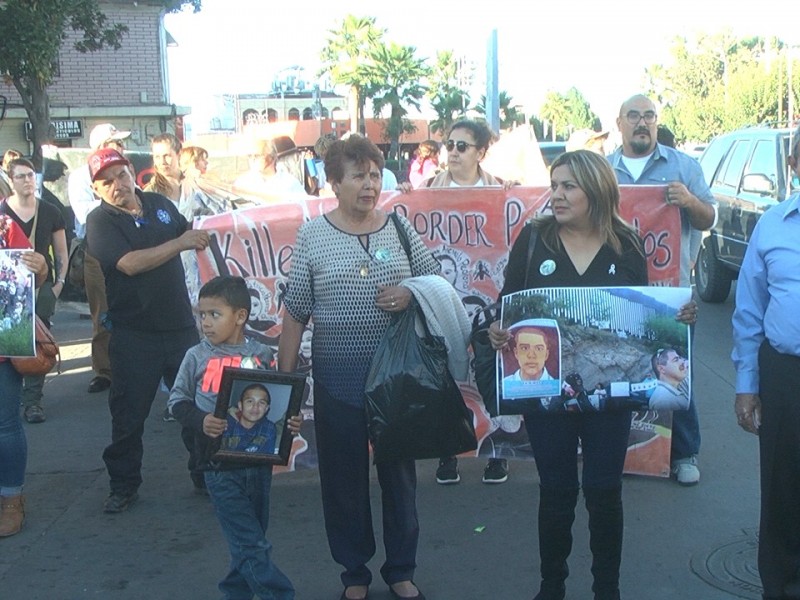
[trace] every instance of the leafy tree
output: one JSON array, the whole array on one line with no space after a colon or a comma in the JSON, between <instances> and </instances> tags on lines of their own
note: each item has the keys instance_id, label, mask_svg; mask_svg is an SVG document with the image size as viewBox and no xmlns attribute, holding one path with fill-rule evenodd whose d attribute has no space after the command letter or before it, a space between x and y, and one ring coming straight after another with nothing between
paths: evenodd
<instances>
[{"instance_id":1,"label":"leafy tree","mask_svg":"<svg viewBox=\"0 0 800 600\"><path fill-rule=\"evenodd\" d=\"M645 329L649 332L653 339L658 340L661 347L673 347L680 350L683 356L686 356L686 350L688 342L688 338L686 326L676 321L673 317L655 316L646 320L645 325Z\"/></svg>"},{"instance_id":2,"label":"leafy tree","mask_svg":"<svg viewBox=\"0 0 800 600\"><path fill-rule=\"evenodd\" d=\"M96 51L106 47L119 49L128 28L121 24L109 23L107 16L101 10L97 0L7 0L0 3L0 71L6 80L11 82L19 93L32 127L33 149L33 160L38 169L42 164L42 145L50 139L50 106L48 88L56 77L59 51L70 30L82 33L83 37L74 44L75 49L82 53ZM202 0L164 0L160 3L169 11L177 11L187 4L200 11Z\"/></svg>"},{"instance_id":3,"label":"leafy tree","mask_svg":"<svg viewBox=\"0 0 800 600\"><path fill-rule=\"evenodd\" d=\"M337 28L329 30L325 47L321 51L322 68L319 74L329 73L333 83L350 86L350 115L355 117L351 122L356 123L358 132L365 133L364 108L366 98L365 91L370 83L370 76L367 72L367 60L374 50L381 45L385 30L378 28L374 17L358 17L348 14Z\"/></svg>"},{"instance_id":4,"label":"leafy tree","mask_svg":"<svg viewBox=\"0 0 800 600\"><path fill-rule=\"evenodd\" d=\"M498 92L498 99L500 118L500 129L509 129L519 124L523 117L512 103L513 98L505 91ZM482 94L479 104L474 108L478 113L485 116L486 112L486 97Z\"/></svg>"},{"instance_id":5,"label":"leafy tree","mask_svg":"<svg viewBox=\"0 0 800 600\"><path fill-rule=\"evenodd\" d=\"M746 37L736 39L729 31L712 35L700 35L695 38L676 37L671 46L672 62L667 65L654 65L646 70L650 94L662 105L660 120L674 131L678 140L705 141L717 134L744 126L777 120L786 114L784 107L788 105L788 94L783 67L786 62L787 49L782 41L775 38ZM800 82L800 73L794 63L794 75L791 87L795 94Z\"/></svg>"},{"instance_id":6,"label":"leafy tree","mask_svg":"<svg viewBox=\"0 0 800 600\"><path fill-rule=\"evenodd\" d=\"M396 158L399 154L399 139L404 131L403 120L408 113L406 106L412 106L418 109L427 88L420 82L430 73L424 59L417 58L415 47L392 43L388 45L382 44L374 48L365 67L370 84L368 94L372 98L374 115L379 116L388 106L390 113L386 130L390 141L389 158Z\"/></svg>"},{"instance_id":7,"label":"leafy tree","mask_svg":"<svg viewBox=\"0 0 800 600\"><path fill-rule=\"evenodd\" d=\"M592 110L588 101L577 88L571 87L566 94L566 102L569 115L569 122L573 129L587 129L600 130L600 121L598 117Z\"/></svg>"},{"instance_id":8,"label":"leafy tree","mask_svg":"<svg viewBox=\"0 0 800 600\"><path fill-rule=\"evenodd\" d=\"M545 100L539 112L541 119L549 124L551 140L564 139L569 135L569 113L565 96L555 91L551 91L546 94Z\"/></svg>"},{"instance_id":9,"label":"leafy tree","mask_svg":"<svg viewBox=\"0 0 800 600\"><path fill-rule=\"evenodd\" d=\"M573 130L586 128L600 130L600 121L598 117L592 110L587 100L577 88L573 87L564 94L552 91L546 95L545 101L540 110L540 119L551 124L550 134L553 141L557 139L567 139Z\"/></svg>"}]
</instances>

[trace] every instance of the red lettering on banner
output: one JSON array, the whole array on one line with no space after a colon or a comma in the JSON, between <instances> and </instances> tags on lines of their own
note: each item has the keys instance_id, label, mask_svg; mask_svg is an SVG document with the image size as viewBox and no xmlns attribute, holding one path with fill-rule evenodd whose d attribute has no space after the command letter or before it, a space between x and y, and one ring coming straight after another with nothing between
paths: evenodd
<instances>
[{"instance_id":1,"label":"red lettering on banner","mask_svg":"<svg viewBox=\"0 0 800 600\"><path fill-rule=\"evenodd\" d=\"M442 243L448 245L461 245L472 248L485 247L490 248L495 245L490 242L488 234L484 230L488 221L485 213L464 213L456 211L451 211L447 213L437 210L432 210L427 212L421 211L415 213L410 219L413 227L423 240L435 244ZM398 204L393 207L396 212L408 218L408 207Z\"/></svg>"},{"instance_id":2,"label":"red lettering on banner","mask_svg":"<svg viewBox=\"0 0 800 600\"><path fill-rule=\"evenodd\" d=\"M278 275L287 277L294 248L288 244L275 247L267 224L263 224L260 228L251 227L235 235L231 232L224 232L221 237L216 233L211 234L220 250L222 264L216 265L220 273L224 272L245 277L255 276L263 279Z\"/></svg>"}]
</instances>

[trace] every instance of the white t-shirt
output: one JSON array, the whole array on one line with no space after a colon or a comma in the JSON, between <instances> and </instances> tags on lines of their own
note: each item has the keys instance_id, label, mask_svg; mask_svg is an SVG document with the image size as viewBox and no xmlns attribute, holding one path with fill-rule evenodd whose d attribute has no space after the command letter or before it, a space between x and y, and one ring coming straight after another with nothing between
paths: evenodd
<instances>
[{"instance_id":1,"label":"white t-shirt","mask_svg":"<svg viewBox=\"0 0 800 600\"><path fill-rule=\"evenodd\" d=\"M453 188L470 187L483 187L485 186L484 182L482 178L479 178L477 182L473 185L469 186L463 186L455 182L455 181L451 179L449 186L449 187Z\"/></svg>"},{"instance_id":2,"label":"white t-shirt","mask_svg":"<svg viewBox=\"0 0 800 600\"><path fill-rule=\"evenodd\" d=\"M627 157L624 155L621 156L621 160L628 170L635 181L639 179L648 161L653 153L651 153L643 157Z\"/></svg>"}]
</instances>

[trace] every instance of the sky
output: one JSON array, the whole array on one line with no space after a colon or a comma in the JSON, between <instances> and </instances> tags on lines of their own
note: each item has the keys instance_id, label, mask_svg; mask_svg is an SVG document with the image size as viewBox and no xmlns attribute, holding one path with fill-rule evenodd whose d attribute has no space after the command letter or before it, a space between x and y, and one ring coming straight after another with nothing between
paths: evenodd
<instances>
[{"instance_id":1,"label":"sky","mask_svg":"<svg viewBox=\"0 0 800 600\"><path fill-rule=\"evenodd\" d=\"M606 129L613 128L620 103L643 88L645 67L669 61L670 41L677 37L730 30L734 35L776 36L791 44L800 44L800 32L791 28L793 19L782 0L761 0L747 4L689 0L655 3L627 0L519 0L501 3L482 3L448 0L384 3L362 0L285 4L276 10L276 3L265 0L203 0L203 11L166 15L165 26L179 44L168 53L171 102L192 108L197 120L209 112L214 93L268 93L273 76L282 69L297 64L313 75L319 69L319 55L330 29L336 29L346 14L376 17L378 26L387 30L386 40L417 47L419 57L435 58L437 50L448 49L475 61L478 84L485 81L486 49L491 29L498 30L499 89L507 91L530 115L537 112L549 90L565 92L574 85L584 94ZM485 90L479 87L471 94L474 103ZM491 5L504 7L499 14L491 14Z\"/></svg>"}]
</instances>

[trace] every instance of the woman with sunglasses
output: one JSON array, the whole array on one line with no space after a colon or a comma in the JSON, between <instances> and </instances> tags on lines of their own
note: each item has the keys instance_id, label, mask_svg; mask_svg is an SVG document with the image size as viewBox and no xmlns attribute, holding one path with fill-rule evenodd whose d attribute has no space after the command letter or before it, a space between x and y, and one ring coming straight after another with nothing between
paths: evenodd
<instances>
[{"instance_id":1,"label":"woman with sunglasses","mask_svg":"<svg viewBox=\"0 0 800 600\"><path fill-rule=\"evenodd\" d=\"M493 139L494 135L486 123L467 119L455 122L449 133L448 138L444 145L447 151L447 169L422 184L421 187L478 187L503 185L503 181L484 171L480 166Z\"/></svg>"},{"instance_id":2,"label":"woman with sunglasses","mask_svg":"<svg viewBox=\"0 0 800 600\"><path fill-rule=\"evenodd\" d=\"M445 188L501 186L507 189L516 182L505 182L482 169L480 164L495 136L485 122L464 119L454 123L444 144L448 154L446 170L423 183L420 187ZM441 457L436 474L437 482L443 485L452 485L460 482L457 457ZM487 463L482 481L488 484L495 484L507 481L508 475L507 459L492 457Z\"/></svg>"}]
</instances>

